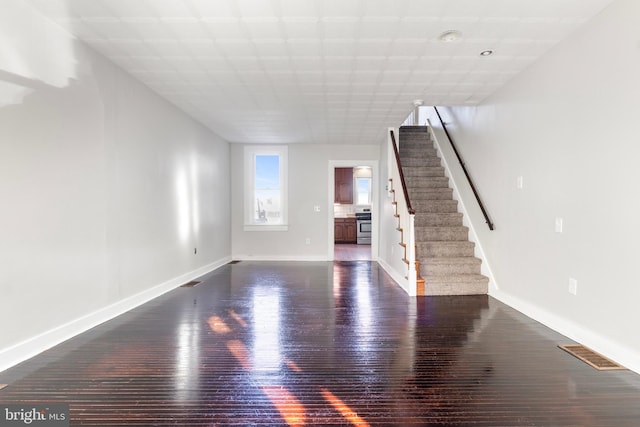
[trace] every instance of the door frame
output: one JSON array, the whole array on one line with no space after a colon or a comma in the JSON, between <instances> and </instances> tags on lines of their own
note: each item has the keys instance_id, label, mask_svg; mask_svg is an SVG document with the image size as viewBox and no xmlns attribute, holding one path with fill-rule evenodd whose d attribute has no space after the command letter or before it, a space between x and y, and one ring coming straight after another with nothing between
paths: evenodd
<instances>
[{"instance_id":1,"label":"door frame","mask_svg":"<svg viewBox=\"0 0 640 427\"><path fill-rule=\"evenodd\" d=\"M379 160L329 160L328 165L328 200L327 204L328 218L327 237L328 235L328 245L327 260L334 261L334 211L335 189L335 168L344 167L353 167L364 166L371 167L372 173L372 197L371 201L372 227L371 257L372 261L378 261L379 221L379 164Z\"/></svg>"}]
</instances>

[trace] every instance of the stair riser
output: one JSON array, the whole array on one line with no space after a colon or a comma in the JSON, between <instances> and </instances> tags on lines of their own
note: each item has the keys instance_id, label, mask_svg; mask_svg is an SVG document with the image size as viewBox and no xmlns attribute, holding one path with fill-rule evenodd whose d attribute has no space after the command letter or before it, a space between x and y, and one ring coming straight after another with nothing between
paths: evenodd
<instances>
[{"instance_id":1,"label":"stair riser","mask_svg":"<svg viewBox=\"0 0 640 427\"><path fill-rule=\"evenodd\" d=\"M399 153L401 160L407 158L424 158L437 157L437 151L433 148L428 148L420 148L400 149Z\"/></svg>"},{"instance_id":2,"label":"stair riser","mask_svg":"<svg viewBox=\"0 0 640 427\"><path fill-rule=\"evenodd\" d=\"M415 235L416 241L466 241L468 238L468 231L466 227L424 227L415 229Z\"/></svg>"},{"instance_id":3,"label":"stair riser","mask_svg":"<svg viewBox=\"0 0 640 427\"><path fill-rule=\"evenodd\" d=\"M452 188L433 188L431 189L409 189L409 195L412 203L412 205L415 201L418 206L422 201L426 201L423 203L428 203L431 201L441 200L444 201L452 201Z\"/></svg>"},{"instance_id":4,"label":"stair riser","mask_svg":"<svg viewBox=\"0 0 640 427\"><path fill-rule=\"evenodd\" d=\"M436 296L459 295L483 295L488 293L488 285L484 283L471 282L467 283L464 282L460 283L447 284L443 283L433 284L425 283L424 296Z\"/></svg>"},{"instance_id":5,"label":"stair riser","mask_svg":"<svg viewBox=\"0 0 640 427\"><path fill-rule=\"evenodd\" d=\"M430 276L428 275L437 276L456 275L465 274L480 274L480 265L475 263L463 264L441 265L428 263L428 258L421 261L420 269L423 276Z\"/></svg>"},{"instance_id":6,"label":"stair riser","mask_svg":"<svg viewBox=\"0 0 640 427\"><path fill-rule=\"evenodd\" d=\"M400 152L406 149L436 149L431 141L419 140L402 140L402 141L399 147Z\"/></svg>"},{"instance_id":7,"label":"stair riser","mask_svg":"<svg viewBox=\"0 0 640 427\"><path fill-rule=\"evenodd\" d=\"M401 158L401 163L403 168L410 167L436 167L442 165L441 158L433 156L435 157L421 158L423 159L413 158Z\"/></svg>"},{"instance_id":8,"label":"stair riser","mask_svg":"<svg viewBox=\"0 0 640 427\"><path fill-rule=\"evenodd\" d=\"M400 136L398 139L401 141L405 139L416 139L427 140L431 139L431 134L428 132L400 132Z\"/></svg>"},{"instance_id":9,"label":"stair riser","mask_svg":"<svg viewBox=\"0 0 640 427\"><path fill-rule=\"evenodd\" d=\"M411 204L415 211L419 213L457 213L457 202L452 200L432 200L428 201L411 199Z\"/></svg>"},{"instance_id":10,"label":"stair riser","mask_svg":"<svg viewBox=\"0 0 640 427\"><path fill-rule=\"evenodd\" d=\"M424 126L415 125L412 125L408 126L404 126L400 127L399 132L400 130L400 135L430 135L430 133L428 127L423 125Z\"/></svg>"},{"instance_id":11,"label":"stair riser","mask_svg":"<svg viewBox=\"0 0 640 427\"><path fill-rule=\"evenodd\" d=\"M431 136L427 133L423 134L419 134L405 133L400 135L400 138L397 139L400 141L400 144L405 143L408 141L419 141L423 143L427 142L431 142Z\"/></svg>"},{"instance_id":12,"label":"stair riser","mask_svg":"<svg viewBox=\"0 0 640 427\"><path fill-rule=\"evenodd\" d=\"M462 213L423 213L415 215L415 226L424 227L440 227L444 226L449 227L462 226Z\"/></svg>"},{"instance_id":13,"label":"stair riser","mask_svg":"<svg viewBox=\"0 0 640 427\"><path fill-rule=\"evenodd\" d=\"M408 167L404 166L403 173L405 177L421 177L419 176L428 177L436 176L440 177L444 177L444 168L441 166L429 167L425 166L415 167Z\"/></svg>"},{"instance_id":14,"label":"stair riser","mask_svg":"<svg viewBox=\"0 0 640 427\"><path fill-rule=\"evenodd\" d=\"M405 132L404 133L400 133L400 137L398 139L401 143L405 142L408 140L413 140L428 141L432 138L431 137L430 133L426 132L421 133Z\"/></svg>"},{"instance_id":15,"label":"stair riser","mask_svg":"<svg viewBox=\"0 0 640 427\"><path fill-rule=\"evenodd\" d=\"M406 133L413 132L419 132L428 133L428 127L424 125L414 124L410 125L404 125L399 128L399 130L402 134L402 132L408 132Z\"/></svg>"},{"instance_id":16,"label":"stair riser","mask_svg":"<svg viewBox=\"0 0 640 427\"><path fill-rule=\"evenodd\" d=\"M417 243L416 246L417 255L421 258L426 258L429 263L428 258L447 257L470 257L474 256L474 245L472 242L464 241L458 242L435 242Z\"/></svg>"},{"instance_id":17,"label":"stair riser","mask_svg":"<svg viewBox=\"0 0 640 427\"><path fill-rule=\"evenodd\" d=\"M409 176L405 178L405 182L408 187L436 188L448 188L449 184L448 178L444 177L413 177Z\"/></svg>"},{"instance_id":18,"label":"stair riser","mask_svg":"<svg viewBox=\"0 0 640 427\"><path fill-rule=\"evenodd\" d=\"M422 140L418 139L404 139L399 142L398 148L401 152L407 149L428 149L432 150L436 148L432 141L423 139Z\"/></svg>"}]
</instances>

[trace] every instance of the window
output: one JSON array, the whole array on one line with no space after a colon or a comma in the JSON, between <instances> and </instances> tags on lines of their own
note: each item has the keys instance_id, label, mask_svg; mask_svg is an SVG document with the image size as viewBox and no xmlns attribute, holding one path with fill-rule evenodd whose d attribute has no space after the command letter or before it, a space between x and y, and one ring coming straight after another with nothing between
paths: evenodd
<instances>
[{"instance_id":1,"label":"window","mask_svg":"<svg viewBox=\"0 0 640 427\"><path fill-rule=\"evenodd\" d=\"M245 169L245 231L287 231L287 146L246 146L244 163Z\"/></svg>"},{"instance_id":2,"label":"window","mask_svg":"<svg viewBox=\"0 0 640 427\"><path fill-rule=\"evenodd\" d=\"M356 177L356 205L371 205L371 178L367 177Z\"/></svg>"}]
</instances>

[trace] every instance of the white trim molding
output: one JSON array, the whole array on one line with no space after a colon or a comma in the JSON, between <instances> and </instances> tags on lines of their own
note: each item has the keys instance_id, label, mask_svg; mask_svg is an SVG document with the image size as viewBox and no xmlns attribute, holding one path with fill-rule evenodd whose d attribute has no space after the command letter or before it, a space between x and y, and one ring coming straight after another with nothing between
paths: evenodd
<instances>
[{"instance_id":1,"label":"white trim molding","mask_svg":"<svg viewBox=\"0 0 640 427\"><path fill-rule=\"evenodd\" d=\"M0 350L0 372L12 367L90 329L114 318L164 294L194 279L219 268L231 261L231 257L226 257L212 263L176 277L139 293L128 297L81 317L25 340L10 347Z\"/></svg>"},{"instance_id":2,"label":"white trim molding","mask_svg":"<svg viewBox=\"0 0 640 427\"><path fill-rule=\"evenodd\" d=\"M606 337L595 333L574 322L556 315L537 306L499 290L490 290L489 295L518 311L540 323L578 343L587 347L599 353L621 365L635 372L640 374L640 354L629 350L629 348L612 341Z\"/></svg>"},{"instance_id":3,"label":"white trim molding","mask_svg":"<svg viewBox=\"0 0 640 427\"><path fill-rule=\"evenodd\" d=\"M379 160L329 160L328 165L328 192L327 209L328 213L327 230L327 244L328 248L327 257L328 260L334 260L334 219L335 181L335 168L346 167L355 167L360 166L371 167L372 175L372 184L371 193L372 197L371 204L372 224L371 251L372 261L377 261L378 257L379 231L379 204L380 196L379 183L380 177L379 164Z\"/></svg>"}]
</instances>

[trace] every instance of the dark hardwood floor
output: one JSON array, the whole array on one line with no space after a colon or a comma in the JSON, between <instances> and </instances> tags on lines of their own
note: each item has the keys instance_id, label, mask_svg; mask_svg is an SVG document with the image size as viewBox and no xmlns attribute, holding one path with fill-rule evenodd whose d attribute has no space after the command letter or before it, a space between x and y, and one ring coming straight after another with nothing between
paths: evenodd
<instances>
[{"instance_id":1,"label":"dark hardwood floor","mask_svg":"<svg viewBox=\"0 0 640 427\"><path fill-rule=\"evenodd\" d=\"M334 261L372 261L371 245L345 244L334 244Z\"/></svg>"},{"instance_id":2,"label":"dark hardwood floor","mask_svg":"<svg viewBox=\"0 0 640 427\"><path fill-rule=\"evenodd\" d=\"M314 426L327 425L390 426L637 426L640 422L640 376L628 371L599 372L556 347L568 340L488 296L410 298L374 263L363 261L336 262L242 262L225 266L202 278L199 285L177 289L0 374L0 382L9 385L0 391L0 402L69 403L72 425L127 426L179 425L188 426Z\"/></svg>"}]
</instances>

